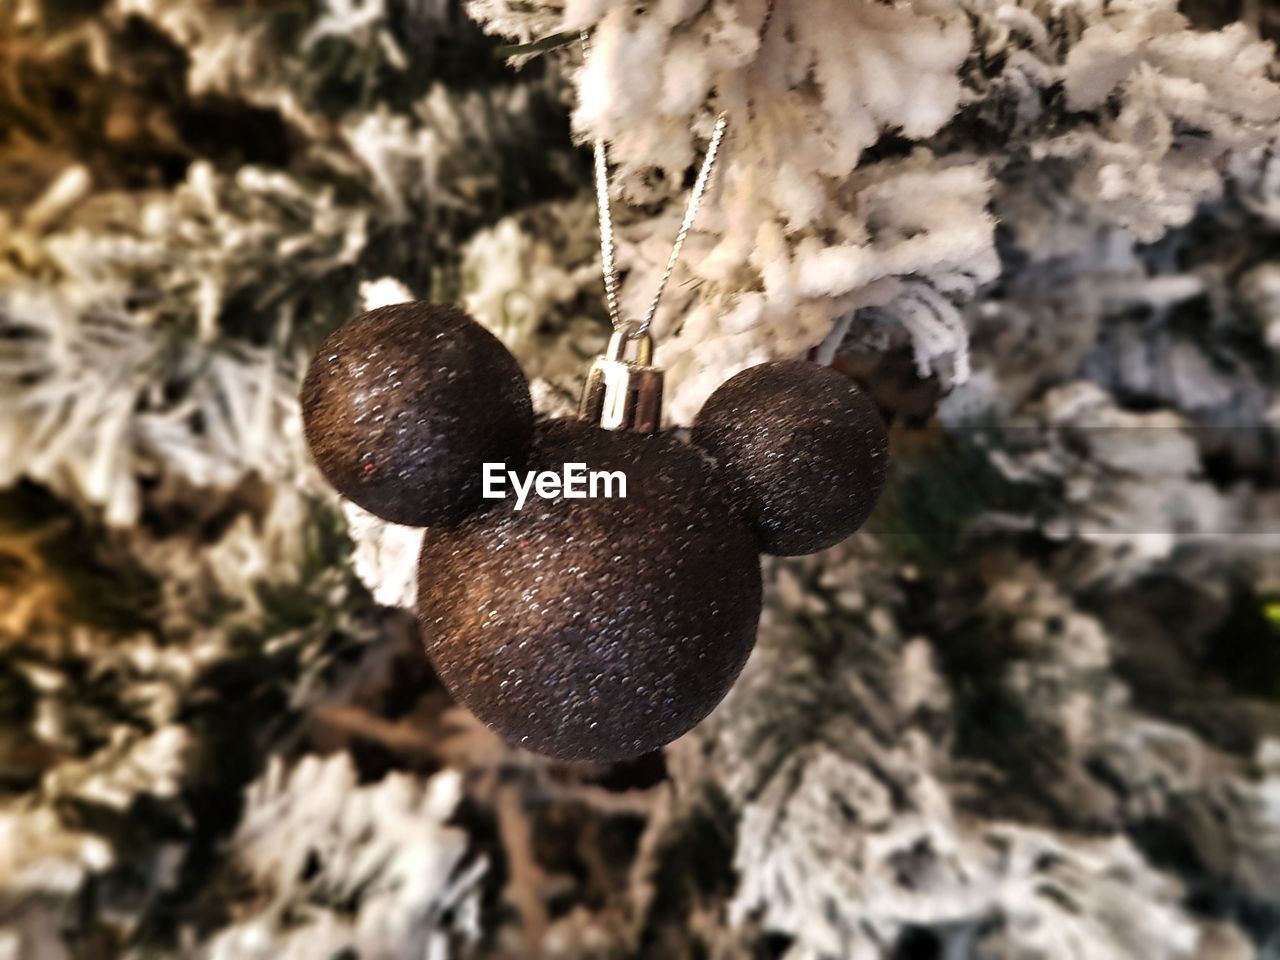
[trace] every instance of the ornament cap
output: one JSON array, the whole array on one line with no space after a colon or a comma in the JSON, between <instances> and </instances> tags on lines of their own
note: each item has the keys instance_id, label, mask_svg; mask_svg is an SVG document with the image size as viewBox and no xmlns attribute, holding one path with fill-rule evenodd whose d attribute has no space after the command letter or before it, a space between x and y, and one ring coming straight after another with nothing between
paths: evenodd
<instances>
[{"instance_id":1,"label":"ornament cap","mask_svg":"<svg viewBox=\"0 0 1280 960\"><path fill-rule=\"evenodd\" d=\"M617 327L611 337L604 355L597 357L590 368L579 406L579 418L607 430L654 434L660 429L664 373L661 368L652 365L653 340L639 321L630 320ZM626 359L628 343L636 343L634 360Z\"/></svg>"}]
</instances>

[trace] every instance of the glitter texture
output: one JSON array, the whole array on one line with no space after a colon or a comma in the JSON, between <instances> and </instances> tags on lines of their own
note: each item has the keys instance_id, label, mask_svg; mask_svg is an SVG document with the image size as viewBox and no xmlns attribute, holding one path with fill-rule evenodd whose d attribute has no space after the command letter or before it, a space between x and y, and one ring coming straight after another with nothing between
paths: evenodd
<instances>
[{"instance_id":1,"label":"glitter texture","mask_svg":"<svg viewBox=\"0 0 1280 960\"><path fill-rule=\"evenodd\" d=\"M516 360L494 336L456 307L419 302L382 307L357 316L327 338L311 363L300 394L306 438L324 476L343 496L387 521L416 526L454 524L472 512L481 502L481 464L487 461L522 466L533 433L533 414L528 385Z\"/></svg>"},{"instance_id":2,"label":"glitter texture","mask_svg":"<svg viewBox=\"0 0 1280 960\"><path fill-rule=\"evenodd\" d=\"M695 419L691 440L710 454L722 468L733 508L750 522L763 552L786 556L807 554L835 545L856 531L866 521L882 491L888 460L886 428L872 400L845 376L830 368L802 361L775 361L748 368L725 382L711 395Z\"/></svg>"},{"instance_id":3,"label":"glitter texture","mask_svg":"<svg viewBox=\"0 0 1280 960\"><path fill-rule=\"evenodd\" d=\"M761 605L759 557L749 532L714 493L714 469L699 452L671 436L612 433L578 421L556 420L539 424L530 469L560 471L566 462L584 462L590 470L622 470L627 476L627 499L531 499L517 512L511 496L451 531L427 531L419 564L419 616L426 648L441 678L460 702L514 743L565 760L607 761L640 755L664 745L692 728L718 704L738 675L754 643Z\"/></svg>"}]
</instances>

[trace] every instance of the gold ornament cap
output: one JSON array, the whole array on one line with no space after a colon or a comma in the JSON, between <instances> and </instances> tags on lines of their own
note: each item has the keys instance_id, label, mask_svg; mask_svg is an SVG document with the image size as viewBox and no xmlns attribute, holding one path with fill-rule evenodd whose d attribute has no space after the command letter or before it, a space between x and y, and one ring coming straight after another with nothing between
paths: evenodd
<instances>
[{"instance_id":1,"label":"gold ornament cap","mask_svg":"<svg viewBox=\"0 0 1280 960\"><path fill-rule=\"evenodd\" d=\"M662 369L652 365L653 344L651 337L639 321L630 320L617 327L611 337L604 355L597 357L590 368L579 406L579 419L592 423L606 430L651 434L660 430L664 374ZM626 359L629 342L636 344L634 359Z\"/></svg>"}]
</instances>

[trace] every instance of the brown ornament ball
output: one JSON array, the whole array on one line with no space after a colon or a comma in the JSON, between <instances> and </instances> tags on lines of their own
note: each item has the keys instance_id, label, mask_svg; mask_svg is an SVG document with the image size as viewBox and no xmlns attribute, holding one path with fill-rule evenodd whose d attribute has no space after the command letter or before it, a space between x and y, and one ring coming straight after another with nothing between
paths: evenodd
<instances>
[{"instance_id":1,"label":"brown ornament ball","mask_svg":"<svg viewBox=\"0 0 1280 960\"><path fill-rule=\"evenodd\" d=\"M626 478L626 498L542 499L531 495L519 511L511 494L452 530L427 530L419 562L419 618L426 649L441 679L459 701L512 743L564 760L604 762L637 756L655 750L691 729L719 703L737 677L753 646L761 607L759 556L748 530L710 490L716 482L712 467L699 452L671 436L609 432L579 421L557 420L539 424L529 469L562 472L566 463L585 463L588 470L622 471Z\"/></svg>"},{"instance_id":2,"label":"brown ornament ball","mask_svg":"<svg viewBox=\"0 0 1280 960\"><path fill-rule=\"evenodd\" d=\"M312 361L300 392L305 436L322 474L343 496L385 520L413 526L454 525L481 505L483 462L523 464L533 434L533 414L528 386L517 362L499 340L455 306L416 302L378 308L356 317L327 337Z\"/></svg>"},{"instance_id":3,"label":"brown ornament ball","mask_svg":"<svg viewBox=\"0 0 1280 960\"><path fill-rule=\"evenodd\" d=\"M849 379L831 368L803 361L774 361L748 368L728 380L713 393L694 420L691 440L714 458L724 473L733 505L752 526L763 552L790 557L819 551L844 540L865 523L882 491L888 462L887 430L872 400Z\"/></svg>"}]
</instances>

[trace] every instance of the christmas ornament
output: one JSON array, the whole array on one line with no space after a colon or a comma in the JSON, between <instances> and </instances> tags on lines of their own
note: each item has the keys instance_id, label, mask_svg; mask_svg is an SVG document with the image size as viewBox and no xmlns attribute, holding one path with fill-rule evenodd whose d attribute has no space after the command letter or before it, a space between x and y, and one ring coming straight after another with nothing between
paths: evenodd
<instances>
[{"instance_id":1,"label":"christmas ornament","mask_svg":"<svg viewBox=\"0 0 1280 960\"><path fill-rule=\"evenodd\" d=\"M749 368L732 377L712 394L694 420L691 440L715 458L729 485L734 505L752 525L761 548L768 553L787 556L810 553L832 546L856 531L866 521L882 490L888 459L886 428L872 400L846 377L827 367L800 361L774 361Z\"/></svg>"},{"instance_id":2,"label":"christmas ornament","mask_svg":"<svg viewBox=\"0 0 1280 960\"><path fill-rule=\"evenodd\" d=\"M760 561L749 531L713 492L718 482L707 459L670 435L605 430L585 421L553 420L539 425L529 469L559 471L565 463L584 462L596 470L621 471L626 477L626 498L532 499L519 511L510 497L452 529L426 531L419 565L419 617L426 648L441 679L459 701L513 743L565 760L612 761L654 750L689 730L713 709L732 685L753 646L761 603Z\"/></svg>"},{"instance_id":3,"label":"christmas ornament","mask_svg":"<svg viewBox=\"0 0 1280 960\"><path fill-rule=\"evenodd\" d=\"M884 427L869 400L836 372L805 363L772 363L743 372L716 391L694 424L693 438L712 457L660 430L663 372L655 366L649 329L705 192L727 122L719 116L657 291L642 320L622 320L619 310L604 142L594 144L605 296L613 331L606 352L590 368L576 421L556 420L533 427L528 387L516 363L497 340L455 308L411 303L368 312L327 339L309 371L301 394L306 432L321 469L341 493L388 520L426 526L419 559L419 620L427 653L453 696L510 741L563 760L609 761L636 756L666 745L701 721L725 696L751 653L761 608L759 545L775 553L807 553L843 539L863 522L881 488L886 457ZM580 485L588 479L618 485L618 496L588 494ZM497 498L488 510L476 511L482 496Z\"/></svg>"},{"instance_id":4,"label":"christmas ornament","mask_svg":"<svg viewBox=\"0 0 1280 960\"><path fill-rule=\"evenodd\" d=\"M614 335L588 374L577 421L557 420L532 427L529 391L515 361L493 337L455 308L410 303L361 315L328 339L309 371L302 393L306 432L321 468L341 492L384 518L426 526L419 559L419 619L427 654L454 697L507 739L563 760L611 761L651 752L689 730L718 704L739 674L753 646L762 602L757 539L773 552L809 552L840 540L864 521L884 478L884 429L869 400L833 371L806 364L766 364L734 377L714 394L695 424L694 437L713 457L659 431L663 380L648 331L706 189L727 123L720 115L657 290L643 319L623 321L619 314L605 146L594 144L605 293ZM618 495L586 493L586 479L618 485ZM476 511L481 496L497 498L488 510Z\"/></svg>"},{"instance_id":5,"label":"christmas ornament","mask_svg":"<svg viewBox=\"0 0 1280 960\"><path fill-rule=\"evenodd\" d=\"M315 460L325 477L342 495L385 520L415 526L455 524L481 505L482 463L493 461L522 466L532 436L533 420L529 388L516 360L494 336L456 307L420 302L378 308L356 317L327 337L313 360L300 391L304 429Z\"/></svg>"}]
</instances>

